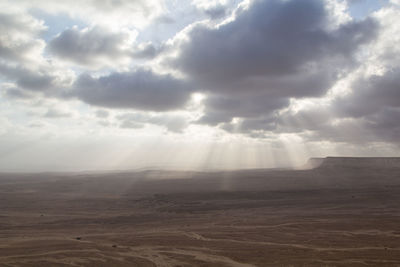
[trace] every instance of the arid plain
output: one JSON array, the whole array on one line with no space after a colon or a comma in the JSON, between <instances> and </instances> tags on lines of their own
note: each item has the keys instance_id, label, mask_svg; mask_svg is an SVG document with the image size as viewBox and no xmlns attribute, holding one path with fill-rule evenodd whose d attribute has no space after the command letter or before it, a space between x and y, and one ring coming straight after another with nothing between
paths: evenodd
<instances>
[{"instance_id":1,"label":"arid plain","mask_svg":"<svg viewBox=\"0 0 400 267\"><path fill-rule=\"evenodd\" d=\"M314 168L305 170L254 170L219 172L164 171L154 170L131 172L15 174L7 173L0 174L0 266L349 266L400 266L400 158L328 158L310 161Z\"/></svg>"}]
</instances>

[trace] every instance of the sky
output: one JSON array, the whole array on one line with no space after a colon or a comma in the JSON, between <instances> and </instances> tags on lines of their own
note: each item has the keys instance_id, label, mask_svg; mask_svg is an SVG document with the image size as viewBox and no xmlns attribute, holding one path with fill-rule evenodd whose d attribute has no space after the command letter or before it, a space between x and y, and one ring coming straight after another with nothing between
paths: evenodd
<instances>
[{"instance_id":1,"label":"sky","mask_svg":"<svg viewBox=\"0 0 400 267\"><path fill-rule=\"evenodd\" d=\"M61 1L39 0L0 0L0 171L68 171L164 168L200 170L285 167L303 165L309 157L340 156L400 156L400 0L109 0Z\"/></svg>"}]
</instances>

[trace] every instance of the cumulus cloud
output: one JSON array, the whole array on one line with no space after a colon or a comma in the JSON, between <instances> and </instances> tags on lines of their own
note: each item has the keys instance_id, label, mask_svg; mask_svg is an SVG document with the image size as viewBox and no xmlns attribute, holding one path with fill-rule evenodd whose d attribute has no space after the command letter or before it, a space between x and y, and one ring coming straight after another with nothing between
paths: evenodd
<instances>
[{"instance_id":1,"label":"cumulus cloud","mask_svg":"<svg viewBox=\"0 0 400 267\"><path fill-rule=\"evenodd\" d=\"M49 62L38 62L36 66L26 66L23 62L16 64L2 64L0 61L0 77L2 76L4 80L10 81L15 83L15 87L19 89L42 94L45 97L60 97L63 93L72 83L74 79L74 75L72 72L63 70L58 68Z\"/></svg>"},{"instance_id":2,"label":"cumulus cloud","mask_svg":"<svg viewBox=\"0 0 400 267\"><path fill-rule=\"evenodd\" d=\"M185 81L177 79L170 75L161 75L148 70L139 69L131 72L113 73L105 76L95 77L86 74L80 75L74 86L75 88L73 95L85 102L92 105L113 108L129 108L142 110L159 111L163 111L174 110L183 108L189 99L192 92L191 89Z\"/></svg>"},{"instance_id":3,"label":"cumulus cloud","mask_svg":"<svg viewBox=\"0 0 400 267\"><path fill-rule=\"evenodd\" d=\"M353 89L351 94L337 99L334 104L336 111L335 113L340 114L343 116L360 117L368 116L386 108L400 108L400 68L391 70L382 75L373 75L367 78L363 77L357 80L353 84Z\"/></svg>"},{"instance_id":4,"label":"cumulus cloud","mask_svg":"<svg viewBox=\"0 0 400 267\"><path fill-rule=\"evenodd\" d=\"M380 25L380 29L376 38L365 49L368 53L356 71L352 72L352 77L346 85L346 91L330 97L324 97L319 105L319 99L313 100L311 105L306 105L296 112L290 109L276 117L276 126L273 131L278 133L287 132L294 132L303 136L308 140L314 141L329 140L335 142L357 143L364 142L381 142L398 143L400 139L400 127L397 121L400 115L400 65L397 59L400 52L398 45L400 41L397 37L400 33L400 27L398 27L398 16L399 8L394 6L387 6L379 11L374 15Z\"/></svg>"},{"instance_id":5,"label":"cumulus cloud","mask_svg":"<svg viewBox=\"0 0 400 267\"><path fill-rule=\"evenodd\" d=\"M110 65L119 63L121 61L129 62L131 51L133 47L137 32L128 30L116 32L99 27L87 28L80 30L76 27L65 30L49 42L48 47L49 51L55 55L68 60L84 65Z\"/></svg>"},{"instance_id":6,"label":"cumulus cloud","mask_svg":"<svg viewBox=\"0 0 400 267\"><path fill-rule=\"evenodd\" d=\"M12 97L28 97L33 95L20 90L28 90L34 92L48 92L48 96L52 96L56 95L56 90L70 85L74 76L71 71L62 69L58 67L52 62L43 56L43 52L45 45L45 41L40 38L40 35L46 28L43 21L37 19L25 13L15 12L9 12L7 13L0 13L0 78L7 83L14 83L14 89L7 91L6 95Z\"/></svg>"},{"instance_id":7,"label":"cumulus cloud","mask_svg":"<svg viewBox=\"0 0 400 267\"><path fill-rule=\"evenodd\" d=\"M24 60L31 60L40 55L41 51L45 45L44 41L37 38L37 36L45 30L44 22L34 18L28 14L16 12L0 12L0 59L15 61Z\"/></svg>"},{"instance_id":8,"label":"cumulus cloud","mask_svg":"<svg viewBox=\"0 0 400 267\"><path fill-rule=\"evenodd\" d=\"M380 139L388 139L391 141L400 141L400 127L398 120L400 113L400 68L389 70L382 75L373 75L367 78L362 78L354 82L352 93L347 96L339 98L333 103L333 112L339 116L360 119L364 128L374 135L375 140Z\"/></svg>"},{"instance_id":9,"label":"cumulus cloud","mask_svg":"<svg viewBox=\"0 0 400 267\"><path fill-rule=\"evenodd\" d=\"M210 26L206 24L196 24L188 32L186 38L178 41L179 45L178 56L168 62L170 66L177 68L194 83L208 94L210 99L206 101L205 117L199 121L214 124L219 121L228 121L235 117L249 117L263 114L267 116L273 112L288 105L290 98L317 97L326 93L338 79L356 65L355 54L360 46L369 42L374 38L378 28L377 23L372 19L343 23L334 29L329 26L333 15L324 1L313 0L285 1L274 0L270 1L252 1L248 6L242 5L236 10L234 19L217 26Z\"/></svg>"},{"instance_id":10,"label":"cumulus cloud","mask_svg":"<svg viewBox=\"0 0 400 267\"><path fill-rule=\"evenodd\" d=\"M150 42L145 42L147 43L141 43L135 46L134 50L130 54L133 59L151 59L155 57L160 53L162 52L164 48L163 46L157 47Z\"/></svg>"},{"instance_id":11,"label":"cumulus cloud","mask_svg":"<svg viewBox=\"0 0 400 267\"><path fill-rule=\"evenodd\" d=\"M128 66L134 60L151 59L158 55L164 49L160 46L156 47L152 42L137 43L136 38L138 33L136 30L122 29L117 31L97 26L89 28L80 29L76 26L62 32L54 38L48 44L48 51L53 55L61 59L89 68L96 69L109 66L109 67Z\"/></svg>"},{"instance_id":12,"label":"cumulus cloud","mask_svg":"<svg viewBox=\"0 0 400 267\"><path fill-rule=\"evenodd\" d=\"M296 112L288 111L275 118L276 125L273 130L278 133L285 133L292 132L305 135L308 140L328 140L338 142L358 143L363 142L372 142L376 141L385 142L400 142L400 127L398 123L398 119L400 115L400 69L390 70L381 75L372 75L368 77L361 76L351 84L351 92L345 95L338 95L327 104L323 105L316 105L302 109Z\"/></svg>"},{"instance_id":13,"label":"cumulus cloud","mask_svg":"<svg viewBox=\"0 0 400 267\"><path fill-rule=\"evenodd\" d=\"M344 59L351 58L353 53L358 46L372 38L376 27L372 20L348 23L332 33L325 30L328 14L322 1L312 0L288 1L272 0L274 1L255 1L246 9L237 9L235 20L215 28L211 28L203 24L194 27L188 35L187 41L181 44L179 57L171 64L178 67L185 73L209 87L216 86L212 90L225 89L243 91L242 87L220 86L233 81L262 77L283 77L301 73L306 75L311 71L317 71L316 67L320 67L321 63L326 63L325 59ZM253 89L264 89L257 86Z\"/></svg>"}]
</instances>

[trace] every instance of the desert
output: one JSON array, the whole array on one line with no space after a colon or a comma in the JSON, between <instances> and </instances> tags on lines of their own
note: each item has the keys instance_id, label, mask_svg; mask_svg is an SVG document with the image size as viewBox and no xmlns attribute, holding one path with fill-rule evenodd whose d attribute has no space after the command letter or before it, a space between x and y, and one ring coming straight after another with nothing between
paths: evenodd
<instances>
[{"instance_id":1,"label":"desert","mask_svg":"<svg viewBox=\"0 0 400 267\"><path fill-rule=\"evenodd\" d=\"M206 172L157 170L93 173L3 173L0 177L0 266L400 266L400 158L324 158L310 160L311 168L294 170L288 169L268 169Z\"/></svg>"}]
</instances>

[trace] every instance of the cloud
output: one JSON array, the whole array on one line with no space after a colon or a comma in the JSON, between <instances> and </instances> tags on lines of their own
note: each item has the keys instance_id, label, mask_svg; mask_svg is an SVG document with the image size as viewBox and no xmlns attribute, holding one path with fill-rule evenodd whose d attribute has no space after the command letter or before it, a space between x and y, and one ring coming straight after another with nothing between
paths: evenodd
<instances>
[{"instance_id":1,"label":"cloud","mask_svg":"<svg viewBox=\"0 0 400 267\"><path fill-rule=\"evenodd\" d=\"M353 88L352 93L346 96L336 99L333 104L333 112L341 117L357 119L362 122L362 126L370 132L376 140L388 139L391 141L400 142L400 127L398 120L400 113L400 65L398 69L389 70L382 75L373 75L367 78L360 78L353 83Z\"/></svg>"},{"instance_id":2,"label":"cloud","mask_svg":"<svg viewBox=\"0 0 400 267\"><path fill-rule=\"evenodd\" d=\"M12 61L27 60L32 60L39 56L45 44L44 42L36 37L45 30L44 22L36 19L29 15L24 13L14 12L0 12L0 58L6 60Z\"/></svg>"},{"instance_id":3,"label":"cloud","mask_svg":"<svg viewBox=\"0 0 400 267\"><path fill-rule=\"evenodd\" d=\"M280 108L289 104L289 100L286 98L272 98L267 94L253 94L255 95L241 97L225 95L219 94L221 95L212 95L205 99L204 103L206 114L197 121L197 122L202 124L217 125L222 122L230 122L234 117L249 118L255 118L267 112L265 111L275 110Z\"/></svg>"},{"instance_id":4,"label":"cloud","mask_svg":"<svg viewBox=\"0 0 400 267\"><path fill-rule=\"evenodd\" d=\"M277 133L285 133L292 132L304 135L308 140L313 141L329 140L335 142L359 143L372 142L400 142L400 127L398 120L400 113L400 69L394 69L380 75L362 76L352 82L351 87L352 91L345 95L339 95L332 99L329 104L321 105L315 105L302 109L297 112L293 112L289 110L275 119L276 126L273 130Z\"/></svg>"},{"instance_id":5,"label":"cloud","mask_svg":"<svg viewBox=\"0 0 400 267\"><path fill-rule=\"evenodd\" d=\"M136 43L137 30L121 29L117 31L98 26L89 28L79 29L75 26L62 32L54 38L48 44L48 51L61 59L86 67L95 69L98 68L110 66L110 67L122 65L128 66L132 60L139 59L152 59L162 51L162 47L157 47L150 42L140 43Z\"/></svg>"},{"instance_id":6,"label":"cloud","mask_svg":"<svg viewBox=\"0 0 400 267\"><path fill-rule=\"evenodd\" d=\"M97 116L95 117L102 118L108 118L110 114L109 113L107 110L97 110L95 114Z\"/></svg>"},{"instance_id":7,"label":"cloud","mask_svg":"<svg viewBox=\"0 0 400 267\"><path fill-rule=\"evenodd\" d=\"M182 109L190 98L192 92L190 87L185 81L177 79L170 75L161 75L148 70L139 69L131 72L113 73L108 75L99 77L94 77L84 74L79 77L74 85L75 89L73 95L84 102L92 105L113 108L127 108L151 111L164 111Z\"/></svg>"},{"instance_id":8,"label":"cloud","mask_svg":"<svg viewBox=\"0 0 400 267\"><path fill-rule=\"evenodd\" d=\"M96 26L91 28L85 28L80 30L76 27L63 31L48 43L48 50L51 54L68 61L90 68L98 68L108 66L128 65L134 59L150 59L155 57L161 50L161 48L156 47L150 42L140 43L136 43L136 39L137 31L125 29L125 30L114 31L104 28Z\"/></svg>"},{"instance_id":9,"label":"cloud","mask_svg":"<svg viewBox=\"0 0 400 267\"><path fill-rule=\"evenodd\" d=\"M24 93L20 90L28 90L32 92L48 92L48 96L52 96L56 95L56 90L70 85L73 78L72 71L62 69L54 63L43 56L43 52L45 45L45 41L40 38L40 36L46 28L43 21L34 18L28 14L19 12L7 12L9 13L0 12L0 77L2 81L14 83L14 89L8 91L7 95L11 97L23 97L34 96L29 93Z\"/></svg>"},{"instance_id":10,"label":"cloud","mask_svg":"<svg viewBox=\"0 0 400 267\"><path fill-rule=\"evenodd\" d=\"M123 120L121 124L120 123L120 128L125 129L139 129L144 128L144 124L143 123L139 123L135 121L127 120Z\"/></svg>"},{"instance_id":11,"label":"cloud","mask_svg":"<svg viewBox=\"0 0 400 267\"><path fill-rule=\"evenodd\" d=\"M143 28L155 18L163 14L165 8L163 1L155 0L120 0L116 1L112 0L91 0L81 1L77 0L65 1L39 0L21 0L17 1L9 0L4 0L0 2L0 9L10 9L10 8L28 11L35 9L42 10L50 14L67 14L71 17L85 21L89 24L108 26L117 29L126 26L139 28Z\"/></svg>"},{"instance_id":12,"label":"cloud","mask_svg":"<svg viewBox=\"0 0 400 267\"><path fill-rule=\"evenodd\" d=\"M118 120L121 121L120 127L127 129L127 128L136 129L143 128L147 124L151 124L160 126L165 127L168 131L173 132L180 133L189 125L188 120L184 115L174 114L157 114L135 113L127 113L117 117Z\"/></svg>"},{"instance_id":13,"label":"cloud","mask_svg":"<svg viewBox=\"0 0 400 267\"><path fill-rule=\"evenodd\" d=\"M48 118L62 118L71 117L72 115L72 114L66 111L60 109L54 108L49 108L45 114L44 113L43 117Z\"/></svg>"},{"instance_id":14,"label":"cloud","mask_svg":"<svg viewBox=\"0 0 400 267\"><path fill-rule=\"evenodd\" d=\"M227 11L226 7L225 7L221 5L213 7L204 10L205 14L206 14L212 19L217 19L225 17L227 13Z\"/></svg>"},{"instance_id":15,"label":"cloud","mask_svg":"<svg viewBox=\"0 0 400 267\"><path fill-rule=\"evenodd\" d=\"M231 15L231 14L236 8L240 3L245 2L241 0L192 0L192 4L197 10L201 12L201 14L207 16L205 17L211 20L218 21L226 18Z\"/></svg>"},{"instance_id":16,"label":"cloud","mask_svg":"<svg viewBox=\"0 0 400 267\"><path fill-rule=\"evenodd\" d=\"M172 24L176 23L176 20L173 18L165 14L161 15L155 19L155 22L161 24Z\"/></svg>"},{"instance_id":17,"label":"cloud","mask_svg":"<svg viewBox=\"0 0 400 267\"><path fill-rule=\"evenodd\" d=\"M312 0L286 1L272 0L274 1L255 1L245 10L238 9L235 20L215 28L211 28L203 24L194 27L188 35L188 41L181 44L179 57L172 63L183 72L209 87L216 86L208 90L227 89L231 91L238 90L243 92L243 88L230 88L230 81L240 81L246 78L250 80L254 77L272 77L276 79L298 74L307 74L313 71L328 59L341 59L348 63L346 59L352 55L359 45L364 43L373 37L376 26L372 20L349 23L332 32L328 32L325 28L328 21L328 14L322 1ZM263 89L256 86L252 90Z\"/></svg>"},{"instance_id":18,"label":"cloud","mask_svg":"<svg viewBox=\"0 0 400 267\"><path fill-rule=\"evenodd\" d=\"M274 132L294 132L305 136L307 140L313 141L328 140L335 142L357 143L376 142L382 142L398 144L400 140L400 127L397 121L400 114L400 65L398 59L400 51L398 47L400 39L396 37L400 34L399 20L398 16L399 8L389 5L374 14L380 26L378 36L366 47L362 64L350 75L351 79L346 83L346 90L329 98L315 99L312 105L308 105L295 112L290 109L282 114L276 119L277 125Z\"/></svg>"},{"instance_id":19,"label":"cloud","mask_svg":"<svg viewBox=\"0 0 400 267\"><path fill-rule=\"evenodd\" d=\"M164 47L162 46L158 47L154 46L151 42L145 42L147 43L142 43L137 45L133 51L131 53L131 57L135 59L151 59L155 57L160 53L163 51Z\"/></svg>"},{"instance_id":20,"label":"cloud","mask_svg":"<svg viewBox=\"0 0 400 267\"><path fill-rule=\"evenodd\" d=\"M104 28L99 27L87 28L80 30L76 27L65 30L49 42L48 47L49 51L55 55L82 65L89 65L106 64L111 65L119 62L120 61L129 61L131 50L137 34L138 33L126 30L118 32L110 31Z\"/></svg>"},{"instance_id":21,"label":"cloud","mask_svg":"<svg viewBox=\"0 0 400 267\"><path fill-rule=\"evenodd\" d=\"M12 87L7 89L6 88L4 95L9 98L16 99L30 99L33 97L32 94L29 93L23 90L17 89L19 88Z\"/></svg>"},{"instance_id":22,"label":"cloud","mask_svg":"<svg viewBox=\"0 0 400 267\"><path fill-rule=\"evenodd\" d=\"M357 65L355 55L361 45L368 43L375 37L378 27L374 20L368 19L362 21L343 23L334 29L329 28L332 15L324 1L310 0L288 1L273 0L271 1L253 1L247 7L242 5L236 10L234 19L214 27L203 23L192 26L183 40L177 40L179 48L177 57L168 61L169 66L177 68L190 80L210 96L206 102L205 117L200 121L214 123L219 120L228 121L234 117L247 117L261 115L268 115L288 105L290 98L317 97L324 95L340 77Z\"/></svg>"},{"instance_id":23,"label":"cloud","mask_svg":"<svg viewBox=\"0 0 400 267\"><path fill-rule=\"evenodd\" d=\"M349 116L354 118L368 116L377 112L385 108L400 108L400 68L390 70L382 75L373 75L367 78L363 77L357 80L353 84L353 88L352 93L343 97L339 97L334 103L335 109L335 113L340 114L343 116Z\"/></svg>"},{"instance_id":24,"label":"cloud","mask_svg":"<svg viewBox=\"0 0 400 267\"><path fill-rule=\"evenodd\" d=\"M40 93L45 97L60 97L63 93L63 91L70 87L74 78L74 74L69 71L62 70L55 66L50 62L38 62L36 66L29 67L24 65L23 61L18 64L9 64L0 62L0 78L2 75L5 80L15 82L15 87L21 90L27 90L31 92Z\"/></svg>"}]
</instances>

